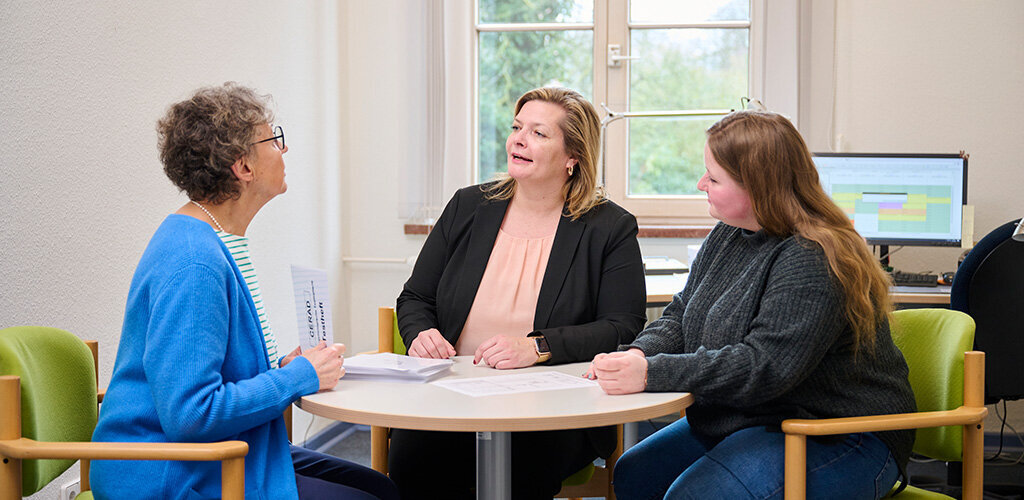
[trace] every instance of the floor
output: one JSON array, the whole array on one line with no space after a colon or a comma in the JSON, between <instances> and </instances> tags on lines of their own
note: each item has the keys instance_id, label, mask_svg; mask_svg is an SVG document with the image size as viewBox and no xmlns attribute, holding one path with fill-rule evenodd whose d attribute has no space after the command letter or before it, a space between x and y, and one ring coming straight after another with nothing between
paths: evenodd
<instances>
[{"instance_id":1,"label":"floor","mask_svg":"<svg viewBox=\"0 0 1024 500\"><path fill-rule=\"evenodd\" d=\"M1021 452L1018 448L1007 458L1002 458L986 462L984 477L985 490L984 499L989 500L1018 500L1024 498L1024 464L1012 463L1021 456ZM908 466L908 472L911 477L911 484L922 488L960 498L960 491L958 487L947 484L947 471L945 462L922 462L912 461ZM995 450L986 450L987 456L994 455ZM958 477L955 483L959 484Z\"/></svg>"},{"instance_id":2,"label":"floor","mask_svg":"<svg viewBox=\"0 0 1024 500\"><path fill-rule=\"evenodd\" d=\"M363 465L370 466L370 432L368 426L356 425L348 431L348 435L326 450L319 450L325 453Z\"/></svg>"}]
</instances>

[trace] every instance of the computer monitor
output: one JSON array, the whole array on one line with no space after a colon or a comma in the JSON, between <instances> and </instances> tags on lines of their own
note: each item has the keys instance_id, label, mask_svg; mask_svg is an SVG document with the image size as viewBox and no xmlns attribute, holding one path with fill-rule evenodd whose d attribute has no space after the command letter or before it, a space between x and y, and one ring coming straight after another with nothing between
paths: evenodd
<instances>
[{"instance_id":1,"label":"computer monitor","mask_svg":"<svg viewBox=\"0 0 1024 500\"><path fill-rule=\"evenodd\" d=\"M967 187L967 156L962 154L891 154L869 153L814 153L814 160L824 189L852 220L857 231L873 245L960 246L962 238L963 214L962 206L966 203Z\"/></svg>"}]
</instances>

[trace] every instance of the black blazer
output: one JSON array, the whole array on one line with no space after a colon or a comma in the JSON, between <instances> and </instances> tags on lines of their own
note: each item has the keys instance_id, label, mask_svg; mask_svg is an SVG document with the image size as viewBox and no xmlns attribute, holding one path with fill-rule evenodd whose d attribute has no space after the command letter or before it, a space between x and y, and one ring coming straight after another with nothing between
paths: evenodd
<instances>
[{"instance_id":1,"label":"black blazer","mask_svg":"<svg viewBox=\"0 0 1024 500\"><path fill-rule=\"evenodd\" d=\"M605 201L576 220L563 216L558 225L539 293L534 322L535 331L544 335L552 353L549 363L556 364L591 360L598 353L614 351L618 345L631 343L646 322L646 296L643 266L637 238L638 227L634 216L611 201ZM397 317L403 341L409 347L420 331L435 327L454 346L464 326L505 214L509 201L487 200L483 191L489 185L478 185L460 189L448 204L424 243L411 276L397 300Z\"/></svg>"}]
</instances>

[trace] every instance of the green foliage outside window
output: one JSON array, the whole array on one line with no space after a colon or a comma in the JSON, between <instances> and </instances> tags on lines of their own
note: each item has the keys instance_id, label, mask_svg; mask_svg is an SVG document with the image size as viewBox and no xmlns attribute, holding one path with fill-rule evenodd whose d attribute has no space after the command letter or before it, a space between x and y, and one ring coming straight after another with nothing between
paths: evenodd
<instances>
[{"instance_id":1,"label":"green foliage outside window","mask_svg":"<svg viewBox=\"0 0 1024 500\"><path fill-rule=\"evenodd\" d=\"M580 22L587 23L593 21L593 0L479 0L479 22L484 23L567 23Z\"/></svg>"},{"instance_id":2,"label":"green foliage outside window","mask_svg":"<svg viewBox=\"0 0 1024 500\"><path fill-rule=\"evenodd\" d=\"M593 32L589 30L574 31L490 32L480 32L479 38L478 104L479 108L479 178L481 182L492 179L495 173L507 170L505 143L512 124L515 103L522 94L536 87L556 85L572 88L592 100L593 88ZM480 0L481 20L493 20L499 22L564 22L576 8L575 0L538 0L524 1Z\"/></svg>"},{"instance_id":3,"label":"green foliage outside window","mask_svg":"<svg viewBox=\"0 0 1024 500\"><path fill-rule=\"evenodd\" d=\"M679 29L675 30L633 30L631 52L643 58L632 63L630 79L630 111L714 109L734 109L740 105L739 99L748 94L748 31L744 29ZM699 194L696 185L704 170L703 151L706 130L717 118L669 118L663 119L639 118L629 121L629 194L634 195L676 195Z\"/></svg>"},{"instance_id":4,"label":"green foliage outside window","mask_svg":"<svg viewBox=\"0 0 1024 500\"><path fill-rule=\"evenodd\" d=\"M557 85L575 89L593 101L593 30L570 30L564 31L480 32L478 82L479 181L486 181L506 168L505 142L511 127L515 102L521 94L535 87ZM643 58L627 63L630 74L629 111L738 108L740 97L748 95L749 29L707 29L635 29L631 31L631 52ZM634 195L675 195L698 194L696 183L704 171L703 154L705 130L718 118L650 119L629 119L629 194ZM479 0L480 23L505 23L592 22L592 3L587 0ZM714 12L712 19L748 19L750 6L746 0L735 0Z\"/></svg>"}]
</instances>

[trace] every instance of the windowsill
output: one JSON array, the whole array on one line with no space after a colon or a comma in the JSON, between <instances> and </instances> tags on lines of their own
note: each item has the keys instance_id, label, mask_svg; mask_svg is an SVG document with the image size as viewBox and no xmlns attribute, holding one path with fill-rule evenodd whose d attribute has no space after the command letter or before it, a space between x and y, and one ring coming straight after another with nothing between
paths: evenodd
<instances>
[{"instance_id":1,"label":"windowsill","mask_svg":"<svg viewBox=\"0 0 1024 500\"><path fill-rule=\"evenodd\" d=\"M404 234L409 235L427 235L432 227L432 225L426 224L420 224L406 223L404 226Z\"/></svg>"},{"instance_id":2,"label":"windowsill","mask_svg":"<svg viewBox=\"0 0 1024 500\"><path fill-rule=\"evenodd\" d=\"M638 238L705 238L714 226L692 225L676 225L666 224L664 225L639 225ZM404 234L409 235L427 235L433 225L408 223L404 225Z\"/></svg>"},{"instance_id":3,"label":"windowsill","mask_svg":"<svg viewBox=\"0 0 1024 500\"><path fill-rule=\"evenodd\" d=\"M695 238L704 239L710 232L714 226L695 225L683 225L665 224L661 225L641 224L639 227L638 238Z\"/></svg>"}]
</instances>

